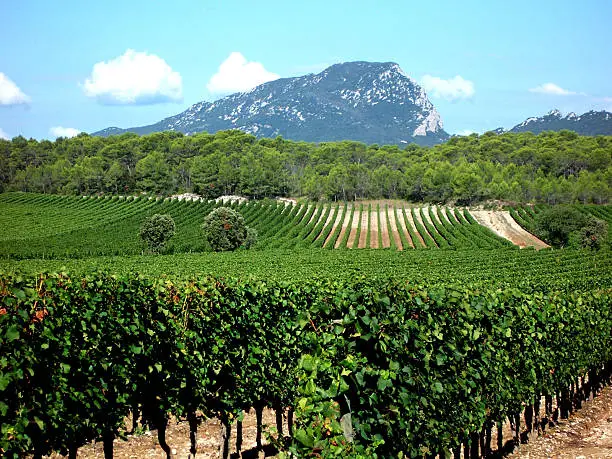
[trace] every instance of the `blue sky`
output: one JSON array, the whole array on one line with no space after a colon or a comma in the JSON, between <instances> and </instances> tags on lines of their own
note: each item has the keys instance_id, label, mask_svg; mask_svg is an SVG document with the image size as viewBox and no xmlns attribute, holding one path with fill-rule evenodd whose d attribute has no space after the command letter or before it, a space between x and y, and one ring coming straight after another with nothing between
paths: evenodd
<instances>
[{"instance_id":1,"label":"blue sky","mask_svg":"<svg viewBox=\"0 0 612 459\"><path fill-rule=\"evenodd\" d=\"M449 133L482 132L501 126L509 128L531 116L543 114L554 108L581 113L591 109L612 111L612 51L610 33L612 6L611 0L486 2L482 1L378 1L312 0L308 2L175 0L171 2L132 0L93 2L58 0L0 0L0 137L17 136L53 139L57 134L70 135L79 131L91 132L110 126L128 127L153 123L183 110L200 100L211 100L277 76L284 77L319 71L333 63L357 60L397 62L409 76L423 82Z\"/></svg>"}]
</instances>

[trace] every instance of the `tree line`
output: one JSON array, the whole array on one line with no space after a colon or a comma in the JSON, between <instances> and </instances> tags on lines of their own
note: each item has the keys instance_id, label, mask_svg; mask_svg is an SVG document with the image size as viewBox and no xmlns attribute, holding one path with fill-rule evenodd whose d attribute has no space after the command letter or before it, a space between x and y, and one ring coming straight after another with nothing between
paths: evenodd
<instances>
[{"instance_id":1,"label":"tree line","mask_svg":"<svg viewBox=\"0 0 612 459\"><path fill-rule=\"evenodd\" d=\"M177 132L164 132L141 136L129 133L105 138L81 134L73 138L59 138L54 142L16 137L9 141L0 139L0 191L21 191L69 194L132 194L144 192L159 195L193 192L210 199L226 194L237 194L256 199L283 196L307 197L318 200L399 199L421 202L454 202L465 204L491 199L519 202L566 203L609 203L612 178L612 136L585 137L570 131L497 135L492 132L452 138L443 144L428 148L409 143L406 147L370 145L352 141L311 143L282 139L259 139L240 131L221 131L214 134L203 133L187 136Z\"/></svg>"}]
</instances>

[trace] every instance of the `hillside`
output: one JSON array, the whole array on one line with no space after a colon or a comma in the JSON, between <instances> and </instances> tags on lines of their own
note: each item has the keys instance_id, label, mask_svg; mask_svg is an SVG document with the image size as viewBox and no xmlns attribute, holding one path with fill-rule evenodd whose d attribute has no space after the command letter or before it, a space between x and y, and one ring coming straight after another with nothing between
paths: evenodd
<instances>
[{"instance_id":1,"label":"hillside","mask_svg":"<svg viewBox=\"0 0 612 459\"><path fill-rule=\"evenodd\" d=\"M222 203L213 201L196 201L172 199L73 197L10 193L0 195L0 224L8 229L0 237L0 256L11 258L78 258L87 256L134 255L144 252L144 247L138 236L140 226L146 217L156 213L170 214L176 222L177 233L167 249L171 253L201 252L208 250L202 237L200 227L205 215ZM319 204L307 202L293 205L282 202L265 201L229 204L244 215L247 225L254 227L259 235L255 249L337 248L391 248L397 250L451 248L497 248L513 246L476 222L467 210L438 207L409 207L403 203L345 204Z\"/></svg>"},{"instance_id":2,"label":"hillside","mask_svg":"<svg viewBox=\"0 0 612 459\"><path fill-rule=\"evenodd\" d=\"M423 145L432 145L446 140L449 136L443 129L440 116L428 98L424 90L395 63L349 62L331 66L320 73L291 78L283 78L260 85L248 92L233 94L213 102L199 102L183 112L151 125L124 129L112 127L93 133L97 136L107 136L130 132L141 134L166 131L174 131L190 134L201 132L213 133L221 130L236 129L261 137L273 138L279 136L287 139L314 142L350 140L368 143L401 145L413 142Z\"/></svg>"},{"instance_id":3,"label":"hillside","mask_svg":"<svg viewBox=\"0 0 612 459\"><path fill-rule=\"evenodd\" d=\"M498 128L495 132L499 133L508 132L518 133L527 132L531 132L537 134L546 131L552 131L569 130L581 135L593 136L602 135L612 135L612 113L605 111L590 111L580 115L571 112L564 116L556 109L543 116L539 117L532 117L528 118L508 131L502 128Z\"/></svg>"}]
</instances>

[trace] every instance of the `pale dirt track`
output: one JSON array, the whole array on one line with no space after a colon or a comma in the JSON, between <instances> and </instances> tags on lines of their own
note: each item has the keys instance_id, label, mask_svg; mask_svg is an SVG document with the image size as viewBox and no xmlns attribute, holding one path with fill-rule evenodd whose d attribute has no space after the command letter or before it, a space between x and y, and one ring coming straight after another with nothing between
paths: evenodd
<instances>
[{"instance_id":1,"label":"pale dirt track","mask_svg":"<svg viewBox=\"0 0 612 459\"><path fill-rule=\"evenodd\" d=\"M405 236L406 240L410 246L410 248L414 248L413 242L407 229L404 215L404 211L401 207L396 209L397 219L398 225L401 230Z\"/></svg>"},{"instance_id":2,"label":"pale dirt track","mask_svg":"<svg viewBox=\"0 0 612 459\"><path fill-rule=\"evenodd\" d=\"M341 222L340 221L343 217L343 210L338 207L337 215L334 222L333 226L323 246L327 247L336 230L338 226Z\"/></svg>"},{"instance_id":3,"label":"pale dirt track","mask_svg":"<svg viewBox=\"0 0 612 459\"><path fill-rule=\"evenodd\" d=\"M320 234L316 237L315 241L320 239L322 237L323 231L330 223L334 218L335 214L335 213L339 207L337 206L331 208L327 218ZM320 217L323 218L323 217L324 216Z\"/></svg>"},{"instance_id":4,"label":"pale dirt track","mask_svg":"<svg viewBox=\"0 0 612 459\"><path fill-rule=\"evenodd\" d=\"M567 420L562 420L559 425L537 438L533 437L529 443L521 446L519 450L509 457L513 459L582 458L612 458L612 387L606 387L599 396L584 404L582 409L578 410Z\"/></svg>"},{"instance_id":5,"label":"pale dirt track","mask_svg":"<svg viewBox=\"0 0 612 459\"><path fill-rule=\"evenodd\" d=\"M382 242L382 248L390 248L390 242L389 231L387 223L386 210L385 212L384 208L379 210L378 214L380 223L380 230Z\"/></svg>"},{"instance_id":6,"label":"pale dirt track","mask_svg":"<svg viewBox=\"0 0 612 459\"><path fill-rule=\"evenodd\" d=\"M379 248L379 244L378 235L379 231L378 224L378 213L373 210L370 214L370 248L376 249Z\"/></svg>"},{"instance_id":7,"label":"pale dirt track","mask_svg":"<svg viewBox=\"0 0 612 459\"><path fill-rule=\"evenodd\" d=\"M395 209L393 207L389 207L387 210L389 221L389 225L390 229L395 245L398 250L403 250L403 245L399 233L398 225L396 221L395 213Z\"/></svg>"},{"instance_id":8,"label":"pale dirt track","mask_svg":"<svg viewBox=\"0 0 612 459\"><path fill-rule=\"evenodd\" d=\"M470 211L470 213L478 223L490 229L498 235L510 241L514 244L522 248L529 247L540 249L549 247L548 245L533 235L522 228L511 216L509 212L505 211Z\"/></svg>"},{"instance_id":9,"label":"pale dirt track","mask_svg":"<svg viewBox=\"0 0 612 459\"><path fill-rule=\"evenodd\" d=\"M418 239L419 244L420 242L420 247L425 247L426 245L420 233L417 231L415 222L414 221L412 213L410 209L404 209L404 213L406 218L406 223L411 226L411 228ZM417 242L418 241L413 241L416 247Z\"/></svg>"},{"instance_id":10,"label":"pale dirt track","mask_svg":"<svg viewBox=\"0 0 612 459\"><path fill-rule=\"evenodd\" d=\"M339 247L342 240L347 229L350 218L353 212L353 210L352 206L348 206L342 228L338 237L335 243L334 249Z\"/></svg>"},{"instance_id":11,"label":"pale dirt track","mask_svg":"<svg viewBox=\"0 0 612 459\"><path fill-rule=\"evenodd\" d=\"M114 443L114 458L123 459L158 458L164 458L165 454L159 445L156 431L146 431L142 434L129 436L127 441L117 439ZM200 425L196 436L197 450L195 458L210 459L219 457L219 450L221 442L221 425L217 419L211 419ZM268 447L264 447L264 451L258 454L256 450L256 424L255 415L253 411L245 415L243 422L243 432L242 455L240 456L235 452L236 429L233 425L230 441L232 457L272 457L274 452ZM186 421L178 422L174 420L170 420L166 434L166 441L172 450L172 457L178 459L194 458L190 454L189 426ZM103 443L90 443L78 449L78 458L91 459L104 459ZM263 424L271 427L276 425L274 411L264 409ZM65 457L58 454L54 454L50 457L55 459ZM264 445L268 443L264 433L261 440ZM287 427L285 422L285 434Z\"/></svg>"},{"instance_id":12,"label":"pale dirt track","mask_svg":"<svg viewBox=\"0 0 612 459\"><path fill-rule=\"evenodd\" d=\"M350 231L347 242L347 248L352 248L356 238L359 226L360 210L356 209L354 212L354 214Z\"/></svg>"},{"instance_id":13,"label":"pale dirt track","mask_svg":"<svg viewBox=\"0 0 612 459\"><path fill-rule=\"evenodd\" d=\"M369 229L369 224L368 226L369 218L369 214L367 210L362 212L361 221L361 228L360 237L358 243L358 248L366 248L367 237Z\"/></svg>"},{"instance_id":14,"label":"pale dirt track","mask_svg":"<svg viewBox=\"0 0 612 459\"><path fill-rule=\"evenodd\" d=\"M430 237L436 247L438 246L435 240L428 230L423 219L423 216L427 214L426 213L426 208L423 208L423 215L421 213L421 209L417 208L415 210L414 216L416 217L416 221L421 224L424 229L424 230Z\"/></svg>"}]
</instances>

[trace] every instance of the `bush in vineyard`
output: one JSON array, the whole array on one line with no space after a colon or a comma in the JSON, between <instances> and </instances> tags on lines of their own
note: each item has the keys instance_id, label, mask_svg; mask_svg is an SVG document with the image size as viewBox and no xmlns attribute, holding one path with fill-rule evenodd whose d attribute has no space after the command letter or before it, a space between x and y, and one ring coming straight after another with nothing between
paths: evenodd
<instances>
[{"instance_id":1,"label":"bush in vineyard","mask_svg":"<svg viewBox=\"0 0 612 459\"><path fill-rule=\"evenodd\" d=\"M165 247L167 243L175 234L175 225L174 221L170 215L154 214L154 215L146 219L143 223L140 230L140 236L151 251L156 253L162 251Z\"/></svg>"},{"instance_id":2,"label":"bush in vineyard","mask_svg":"<svg viewBox=\"0 0 612 459\"><path fill-rule=\"evenodd\" d=\"M608 224L604 221L591 216L588 216L585 224L571 236L571 245L584 248L599 249L604 245L608 234Z\"/></svg>"},{"instance_id":3,"label":"bush in vineyard","mask_svg":"<svg viewBox=\"0 0 612 459\"><path fill-rule=\"evenodd\" d=\"M247 242L249 229L246 225L244 219L241 214L228 207L219 207L210 212L205 218L202 227L204 236L213 251L232 251L238 248ZM251 241L253 235L251 232Z\"/></svg>"}]
</instances>

